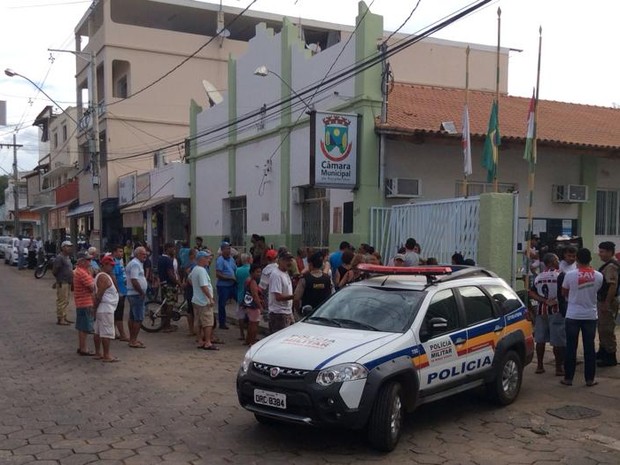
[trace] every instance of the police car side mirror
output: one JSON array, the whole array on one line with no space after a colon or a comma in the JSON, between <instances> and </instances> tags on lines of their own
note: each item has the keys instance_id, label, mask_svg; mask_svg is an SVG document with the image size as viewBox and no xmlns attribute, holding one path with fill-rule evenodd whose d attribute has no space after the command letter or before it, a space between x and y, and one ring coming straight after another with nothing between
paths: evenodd
<instances>
[{"instance_id":1,"label":"police car side mirror","mask_svg":"<svg viewBox=\"0 0 620 465\"><path fill-rule=\"evenodd\" d=\"M314 308L310 305L306 305L302 307L301 312L302 316L306 317L307 316L311 315L314 311Z\"/></svg>"},{"instance_id":2,"label":"police car side mirror","mask_svg":"<svg viewBox=\"0 0 620 465\"><path fill-rule=\"evenodd\" d=\"M448 323L446 319L441 317L434 317L429 320L428 325L429 331L431 334L435 334L444 332L448 327Z\"/></svg>"}]
</instances>

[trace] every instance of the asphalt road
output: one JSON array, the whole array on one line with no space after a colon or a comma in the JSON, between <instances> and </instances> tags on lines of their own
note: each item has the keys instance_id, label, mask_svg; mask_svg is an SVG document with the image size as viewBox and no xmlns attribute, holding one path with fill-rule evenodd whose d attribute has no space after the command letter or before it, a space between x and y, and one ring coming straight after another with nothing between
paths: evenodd
<instances>
[{"instance_id":1,"label":"asphalt road","mask_svg":"<svg viewBox=\"0 0 620 465\"><path fill-rule=\"evenodd\" d=\"M112 341L112 353L122 360L118 363L105 363L77 355L77 332L71 327L57 326L51 276L35 281L32 271L17 271L14 267L0 266L0 464L158 464L356 464L363 463L492 464L620 464L620 366L598 371L599 386L585 388L579 370L573 388L560 386L550 363L546 374L534 375L532 366L527 367L521 395L515 404L499 410L487 402L483 392L472 392L424 406L407 418L404 435L397 449L390 454L380 454L366 446L362 432L321 430L292 426L270 427L257 424L252 415L237 405L234 380L245 350L238 340L236 328L219 333L225 342L219 352L198 351L182 320L178 332L166 334L140 334L147 349L131 349L121 341ZM547 411L568 406L590 408L596 417L570 420L551 415Z\"/></svg>"}]
</instances>

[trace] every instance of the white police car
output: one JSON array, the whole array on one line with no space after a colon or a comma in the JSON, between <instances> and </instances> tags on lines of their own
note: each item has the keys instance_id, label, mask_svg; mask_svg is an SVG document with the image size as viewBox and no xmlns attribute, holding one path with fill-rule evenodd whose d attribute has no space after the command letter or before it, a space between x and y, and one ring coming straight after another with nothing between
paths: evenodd
<instances>
[{"instance_id":1,"label":"white police car","mask_svg":"<svg viewBox=\"0 0 620 465\"><path fill-rule=\"evenodd\" d=\"M258 342L247 351L237 378L237 391L240 404L253 413L260 423L280 421L319 426L330 425L366 430L371 445L387 452L395 447L400 437L404 413L419 405L485 384L490 395L498 404L507 405L515 400L521 388L523 367L533 359L532 324L525 319L526 309L513 290L493 273L479 268L421 267L397 268L372 265L361 265L370 277L341 290L315 310L305 309L306 316L302 321Z\"/></svg>"}]
</instances>

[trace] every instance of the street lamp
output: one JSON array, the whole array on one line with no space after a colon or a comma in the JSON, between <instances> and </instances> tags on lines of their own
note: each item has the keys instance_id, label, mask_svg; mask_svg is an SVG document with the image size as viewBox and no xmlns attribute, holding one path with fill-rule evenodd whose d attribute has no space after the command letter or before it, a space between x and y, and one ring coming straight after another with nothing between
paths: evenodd
<instances>
[{"instance_id":1,"label":"street lamp","mask_svg":"<svg viewBox=\"0 0 620 465\"><path fill-rule=\"evenodd\" d=\"M305 105L309 112L313 112L314 110L313 106L309 105L279 74L274 71L270 70L266 65L261 65L254 71L254 75L258 76L265 77L269 74L273 74L291 91L293 95L299 99Z\"/></svg>"},{"instance_id":2,"label":"street lamp","mask_svg":"<svg viewBox=\"0 0 620 465\"><path fill-rule=\"evenodd\" d=\"M38 85L26 76L20 74L9 68L5 68L4 73L9 77L13 77L17 76L22 78L26 80L30 83L48 98L55 105L69 118L74 122L78 124L76 120L68 113L51 97Z\"/></svg>"}]
</instances>

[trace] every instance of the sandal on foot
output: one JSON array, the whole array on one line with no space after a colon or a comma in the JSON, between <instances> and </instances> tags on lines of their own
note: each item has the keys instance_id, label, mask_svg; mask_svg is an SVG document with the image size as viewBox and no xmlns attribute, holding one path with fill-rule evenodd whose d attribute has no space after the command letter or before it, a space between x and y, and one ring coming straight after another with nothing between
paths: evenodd
<instances>
[{"instance_id":1,"label":"sandal on foot","mask_svg":"<svg viewBox=\"0 0 620 465\"><path fill-rule=\"evenodd\" d=\"M562 379L561 381L560 379L560 384L568 386L572 386L572 381L564 379Z\"/></svg>"},{"instance_id":2,"label":"sandal on foot","mask_svg":"<svg viewBox=\"0 0 620 465\"><path fill-rule=\"evenodd\" d=\"M142 343L140 342L136 342L138 343L130 343L127 345L131 348L137 348L143 349L147 347Z\"/></svg>"}]
</instances>

